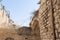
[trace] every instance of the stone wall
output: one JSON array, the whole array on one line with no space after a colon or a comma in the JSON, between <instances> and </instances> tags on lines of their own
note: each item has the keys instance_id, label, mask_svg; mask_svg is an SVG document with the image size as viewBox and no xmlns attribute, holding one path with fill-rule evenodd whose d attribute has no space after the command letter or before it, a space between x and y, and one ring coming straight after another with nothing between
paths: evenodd
<instances>
[{"instance_id":1,"label":"stone wall","mask_svg":"<svg viewBox=\"0 0 60 40\"><path fill-rule=\"evenodd\" d=\"M40 8L39 12L40 22L40 32L41 40L54 40L54 35L53 31L54 33L53 24L52 11L51 4L51 0L49 0L44 2L43 3Z\"/></svg>"},{"instance_id":2,"label":"stone wall","mask_svg":"<svg viewBox=\"0 0 60 40\"><path fill-rule=\"evenodd\" d=\"M34 15L31 21L30 26L31 27L23 27L19 28L21 27L16 28L18 27L14 24L15 25L11 24L9 26L10 21L8 17L6 16L6 12L2 9L0 7L0 40L11 40L9 39L14 40L60 40L60 0L40 0L41 3L40 6L39 10L35 11L34 14Z\"/></svg>"},{"instance_id":3,"label":"stone wall","mask_svg":"<svg viewBox=\"0 0 60 40\"><path fill-rule=\"evenodd\" d=\"M31 27L24 27L20 28L20 27L16 29L11 28L7 29L9 28L0 28L0 40L37 40L35 39L36 37L36 36L30 33L32 32L30 28Z\"/></svg>"},{"instance_id":4,"label":"stone wall","mask_svg":"<svg viewBox=\"0 0 60 40\"><path fill-rule=\"evenodd\" d=\"M33 32L31 34L33 35L35 40L40 40L40 33L39 22L38 13L39 11L38 10L33 13L34 15L30 24L30 26L32 30L31 32Z\"/></svg>"},{"instance_id":5,"label":"stone wall","mask_svg":"<svg viewBox=\"0 0 60 40\"><path fill-rule=\"evenodd\" d=\"M39 30L40 34L39 34L40 35L40 40L60 40L60 0L40 0L40 7L38 11L38 13L35 14L38 14L36 18L36 15L32 18L33 20L31 21L31 28L32 28L32 30L33 30L37 32L36 30L34 30L35 28L39 26L40 31ZM38 21L37 26L36 26L36 21L35 20L37 20ZM38 25L38 24L40 24ZM35 27L36 26L36 27ZM38 30L38 29L37 29Z\"/></svg>"},{"instance_id":6,"label":"stone wall","mask_svg":"<svg viewBox=\"0 0 60 40\"><path fill-rule=\"evenodd\" d=\"M53 6L54 14L54 18L55 30L55 35L56 33L55 37L56 35L56 40L60 40L60 0L54 0L53 2Z\"/></svg>"}]
</instances>

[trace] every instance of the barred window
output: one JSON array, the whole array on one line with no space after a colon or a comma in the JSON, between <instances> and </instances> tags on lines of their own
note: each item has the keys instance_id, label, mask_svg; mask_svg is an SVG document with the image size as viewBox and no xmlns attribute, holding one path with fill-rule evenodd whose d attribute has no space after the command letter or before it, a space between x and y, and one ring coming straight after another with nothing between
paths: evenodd
<instances>
[{"instance_id":1,"label":"barred window","mask_svg":"<svg viewBox=\"0 0 60 40\"><path fill-rule=\"evenodd\" d=\"M42 16L42 22L46 30L47 33L48 31L48 26L47 28L48 24L48 16L49 18L47 11L48 13L48 6L44 12L43 11L41 18Z\"/></svg>"}]
</instances>

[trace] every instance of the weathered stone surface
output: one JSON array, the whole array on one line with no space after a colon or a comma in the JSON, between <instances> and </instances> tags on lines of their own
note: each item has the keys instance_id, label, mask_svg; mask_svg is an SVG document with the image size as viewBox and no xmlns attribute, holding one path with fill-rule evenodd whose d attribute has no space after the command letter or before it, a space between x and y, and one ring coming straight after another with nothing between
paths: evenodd
<instances>
[{"instance_id":1,"label":"weathered stone surface","mask_svg":"<svg viewBox=\"0 0 60 40\"><path fill-rule=\"evenodd\" d=\"M6 12L1 8L0 9L0 40L9 40L7 39L11 40L9 39L14 40L60 40L60 0L40 0L40 6L39 10L35 11L34 14L34 15L30 23L30 27L19 27L16 25L11 22L13 21L9 21L11 20L7 17L9 16L6 16Z\"/></svg>"},{"instance_id":2,"label":"weathered stone surface","mask_svg":"<svg viewBox=\"0 0 60 40\"><path fill-rule=\"evenodd\" d=\"M31 24L31 27L33 31L35 28L39 26L39 29L40 31L39 32L40 32L40 40L60 40L60 0L40 0L40 9L38 10L38 13L35 14L39 14L37 16L36 15L33 18L30 24ZM38 22L34 21L37 20ZM37 23L37 24L36 24ZM37 26L36 25L37 25ZM35 26L36 26L36 27ZM39 33L38 34L39 34Z\"/></svg>"}]
</instances>

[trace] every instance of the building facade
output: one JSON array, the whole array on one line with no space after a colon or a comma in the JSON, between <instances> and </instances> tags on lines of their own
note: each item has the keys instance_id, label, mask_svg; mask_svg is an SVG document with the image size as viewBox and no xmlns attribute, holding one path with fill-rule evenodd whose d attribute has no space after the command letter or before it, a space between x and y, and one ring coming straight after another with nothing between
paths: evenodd
<instances>
[{"instance_id":1,"label":"building facade","mask_svg":"<svg viewBox=\"0 0 60 40\"><path fill-rule=\"evenodd\" d=\"M38 27L39 25L39 31L40 29L39 33L40 31L40 40L60 40L60 0L40 0L40 7L37 14L38 14L37 18L36 15L34 16L30 24L31 24L31 27L34 28ZM36 25L35 23L37 20L37 24L38 26L35 27L34 25ZM35 22L34 23L34 21L35 21ZM34 30L35 29L33 29L33 30Z\"/></svg>"}]
</instances>

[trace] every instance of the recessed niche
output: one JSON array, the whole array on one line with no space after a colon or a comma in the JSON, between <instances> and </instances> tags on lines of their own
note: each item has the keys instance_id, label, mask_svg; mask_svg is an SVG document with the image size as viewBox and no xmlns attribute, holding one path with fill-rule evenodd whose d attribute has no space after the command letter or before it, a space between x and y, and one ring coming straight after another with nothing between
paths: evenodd
<instances>
[{"instance_id":1,"label":"recessed niche","mask_svg":"<svg viewBox=\"0 0 60 40\"><path fill-rule=\"evenodd\" d=\"M8 37L4 40L14 40L14 38Z\"/></svg>"}]
</instances>

